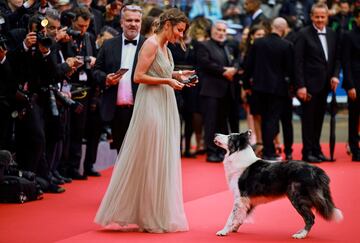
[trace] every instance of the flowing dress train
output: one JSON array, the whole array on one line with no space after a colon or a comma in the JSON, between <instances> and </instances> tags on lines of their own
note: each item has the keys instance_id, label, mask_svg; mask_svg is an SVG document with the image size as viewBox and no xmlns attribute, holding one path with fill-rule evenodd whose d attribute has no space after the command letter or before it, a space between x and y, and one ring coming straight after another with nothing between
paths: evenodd
<instances>
[{"instance_id":1,"label":"flowing dress train","mask_svg":"<svg viewBox=\"0 0 360 243\"><path fill-rule=\"evenodd\" d=\"M177 105L173 88L168 85L162 84L157 85L139 84L133 114L128 130L116 161L110 183L95 218L95 222L104 226L114 223L121 225L134 224L139 225L139 230L158 233L164 232L187 231L188 225L183 206L180 148L180 123ZM174 66L171 52L167 49L169 60L159 48L147 74L156 77L171 78Z\"/></svg>"}]
</instances>

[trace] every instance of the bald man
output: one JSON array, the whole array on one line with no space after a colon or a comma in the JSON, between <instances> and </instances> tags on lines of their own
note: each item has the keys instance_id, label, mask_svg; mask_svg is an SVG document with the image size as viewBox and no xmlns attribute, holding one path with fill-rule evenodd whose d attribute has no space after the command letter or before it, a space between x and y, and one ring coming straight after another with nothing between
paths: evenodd
<instances>
[{"instance_id":1,"label":"bald man","mask_svg":"<svg viewBox=\"0 0 360 243\"><path fill-rule=\"evenodd\" d=\"M260 98L261 107L263 143L264 147L262 156L266 159L276 159L277 157L273 141L279 130L279 125L280 117L285 107L284 105L289 98L289 80L292 80L293 60L293 51L292 44L288 41L281 38L286 34L287 22L282 18L275 18L271 25L271 32L268 36L256 40L249 53L248 62L245 71L245 88L249 88L249 79L253 79L251 90Z\"/></svg>"}]
</instances>

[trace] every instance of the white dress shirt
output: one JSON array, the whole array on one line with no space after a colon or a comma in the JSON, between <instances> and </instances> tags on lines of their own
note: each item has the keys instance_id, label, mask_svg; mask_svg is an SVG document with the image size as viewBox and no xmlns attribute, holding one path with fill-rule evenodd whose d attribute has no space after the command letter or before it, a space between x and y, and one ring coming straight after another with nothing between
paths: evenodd
<instances>
[{"instance_id":1,"label":"white dress shirt","mask_svg":"<svg viewBox=\"0 0 360 243\"><path fill-rule=\"evenodd\" d=\"M320 40L325 56L327 62L328 60L328 47L326 37L326 29L324 26L323 30L320 30L314 26L314 27L317 31L318 36Z\"/></svg>"},{"instance_id":2,"label":"white dress shirt","mask_svg":"<svg viewBox=\"0 0 360 243\"><path fill-rule=\"evenodd\" d=\"M122 77L119 82L118 88L117 99L117 105L132 105L134 104L134 100L132 92L132 85L131 76L134 66L134 62L137 46L130 44L125 45L124 42L126 38L125 37L123 33L122 35L122 39L123 41L122 46L121 67L118 68L127 68L128 70ZM141 35L139 35L135 38L136 39L138 44L139 40L139 36Z\"/></svg>"}]
</instances>

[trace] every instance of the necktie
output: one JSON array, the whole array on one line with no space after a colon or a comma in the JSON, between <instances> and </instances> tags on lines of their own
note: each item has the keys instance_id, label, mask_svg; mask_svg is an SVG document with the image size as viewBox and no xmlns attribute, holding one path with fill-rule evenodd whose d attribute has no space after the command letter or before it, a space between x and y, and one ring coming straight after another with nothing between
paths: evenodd
<instances>
[{"instance_id":1,"label":"necktie","mask_svg":"<svg viewBox=\"0 0 360 243\"><path fill-rule=\"evenodd\" d=\"M125 45L130 44L132 44L136 46L137 44L137 40L129 40L125 39L124 42Z\"/></svg>"}]
</instances>

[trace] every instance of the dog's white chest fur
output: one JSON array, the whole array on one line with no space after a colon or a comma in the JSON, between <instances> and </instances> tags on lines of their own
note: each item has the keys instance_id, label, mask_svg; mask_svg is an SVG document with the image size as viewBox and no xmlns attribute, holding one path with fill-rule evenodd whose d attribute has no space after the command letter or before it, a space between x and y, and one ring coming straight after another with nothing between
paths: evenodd
<instances>
[{"instance_id":1,"label":"dog's white chest fur","mask_svg":"<svg viewBox=\"0 0 360 243\"><path fill-rule=\"evenodd\" d=\"M224 166L225 173L230 190L234 193L234 191L238 191L238 185L237 185L239 177L240 177L246 168L255 162L260 159L255 155L255 154L250 146L246 146L248 147L244 149L228 155L229 153L226 154L223 162Z\"/></svg>"}]
</instances>

